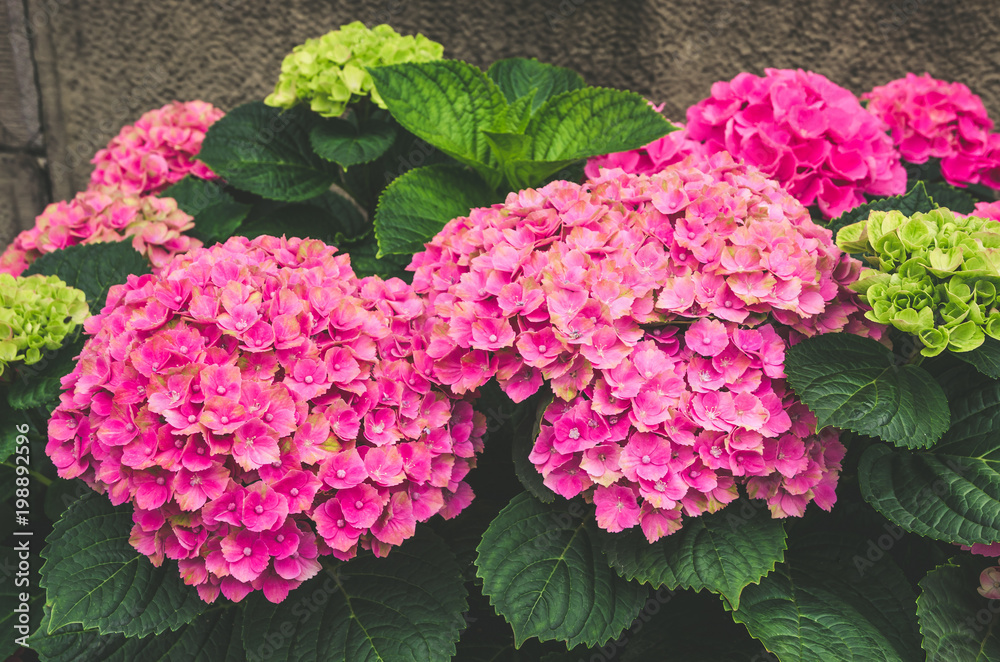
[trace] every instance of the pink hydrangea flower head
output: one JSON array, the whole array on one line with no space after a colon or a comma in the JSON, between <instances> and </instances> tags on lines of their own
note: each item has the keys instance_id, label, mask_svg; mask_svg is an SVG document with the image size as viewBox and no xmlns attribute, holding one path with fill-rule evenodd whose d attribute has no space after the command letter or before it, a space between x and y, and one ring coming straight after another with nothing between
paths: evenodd
<instances>
[{"instance_id":1,"label":"pink hydrangea flower head","mask_svg":"<svg viewBox=\"0 0 1000 662\"><path fill-rule=\"evenodd\" d=\"M804 205L817 204L825 217L832 218L865 202L864 194L897 195L905 191L906 173L881 120L864 109L853 94L819 74L802 70L766 69L764 77L742 72L731 81L714 83L710 96L687 110L687 134L690 139L701 142L710 153L726 150L735 157L759 168Z\"/></svg>"},{"instance_id":2,"label":"pink hydrangea flower head","mask_svg":"<svg viewBox=\"0 0 1000 662\"><path fill-rule=\"evenodd\" d=\"M104 309L84 324L89 337L75 370L64 378L60 404L51 420L47 450L63 477L79 477L117 504L130 501L135 509L132 545L158 565L164 558L179 559L181 576L211 602L220 592L235 601L258 589L274 603L319 570L318 556L331 553L345 561L364 548L382 556L414 534L416 524L438 514L451 518L471 502L473 492L464 480L482 448L486 419L472 408L472 396L457 396L433 377L423 332L429 321L424 301L402 280L357 279L346 256L318 241L261 236L252 241L238 236L214 247L192 250L169 263L157 275L135 276L110 290Z\"/></svg>"},{"instance_id":3,"label":"pink hydrangea flower head","mask_svg":"<svg viewBox=\"0 0 1000 662\"><path fill-rule=\"evenodd\" d=\"M559 182L510 194L505 202L450 221L412 262L414 288L429 300L427 353L434 377L460 391L473 390L494 376L510 398L520 401L546 387L555 396L544 411L530 459L550 489L569 499L580 494L596 503L598 524L614 532L639 525L650 541L680 529L684 517L715 511L736 498L740 484L752 496L766 500L775 517L800 516L809 502L830 509L844 451L834 430L816 430L816 420L786 386L783 366L786 347L806 336L840 331L852 323L863 333L878 337L881 329L865 325L861 302L847 286L858 278L861 265L835 247L830 232L812 223L804 207L759 170L720 152L700 161L690 158L647 176L609 169L582 184Z\"/></svg>"},{"instance_id":4,"label":"pink hydrangea flower head","mask_svg":"<svg viewBox=\"0 0 1000 662\"><path fill-rule=\"evenodd\" d=\"M52 203L37 217L35 227L20 233L0 257L0 271L17 276L41 255L74 245L130 240L134 248L148 257L153 267L158 269L166 265L173 256L201 246L201 242L184 234L194 226L192 217L180 210L173 199L126 193L118 189L107 187L97 187L78 193L71 201Z\"/></svg>"},{"instance_id":5,"label":"pink hydrangea flower head","mask_svg":"<svg viewBox=\"0 0 1000 662\"><path fill-rule=\"evenodd\" d=\"M216 175L203 163L196 159L208 128L225 114L221 110L204 101L174 102L143 114L135 124L124 127L91 161L95 166L89 185L114 187L130 194L156 194L189 174L202 179L215 179Z\"/></svg>"},{"instance_id":6,"label":"pink hydrangea flower head","mask_svg":"<svg viewBox=\"0 0 1000 662\"><path fill-rule=\"evenodd\" d=\"M861 96L868 101L867 110L886 123L891 130L892 139L905 161L917 164L925 163L931 157L941 159L941 174L948 183L957 186L980 183L1000 189L1000 135L992 133L994 124L980 98L965 85L958 82L951 83L933 78L926 72L922 77L909 72L905 77L877 87Z\"/></svg>"}]
</instances>

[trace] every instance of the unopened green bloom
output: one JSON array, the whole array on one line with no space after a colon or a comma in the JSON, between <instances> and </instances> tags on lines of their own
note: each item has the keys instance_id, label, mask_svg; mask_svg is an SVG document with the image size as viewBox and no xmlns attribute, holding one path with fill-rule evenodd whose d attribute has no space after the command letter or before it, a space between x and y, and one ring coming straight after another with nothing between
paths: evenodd
<instances>
[{"instance_id":1,"label":"unopened green bloom","mask_svg":"<svg viewBox=\"0 0 1000 662\"><path fill-rule=\"evenodd\" d=\"M379 25L370 30L359 20L296 47L283 61L279 78L274 91L265 100L265 104L276 107L289 108L300 102L308 101L312 110L325 117L341 116L348 104L368 96L381 108L387 108L374 87L373 79L365 68L412 62L428 62L443 59L443 46L421 35L401 36L388 25Z\"/></svg>"},{"instance_id":2,"label":"unopened green bloom","mask_svg":"<svg viewBox=\"0 0 1000 662\"><path fill-rule=\"evenodd\" d=\"M872 212L868 219L841 229L836 241L843 250L863 254L873 268L866 269L852 286L873 309L865 314L870 320L891 325L918 338L924 344L923 355L933 356L947 349L957 352L971 351L984 343L986 334L1000 340L1000 311L996 293L1000 284L1000 225L997 221L975 217L957 217L949 209L940 208L926 213L916 213L909 217L898 211Z\"/></svg>"},{"instance_id":3,"label":"unopened green bloom","mask_svg":"<svg viewBox=\"0 0 1000 662\"><path fill-rule=\"evenodd\" d=\"M9 364L16 361L32 364L41 360L43 351L59 348L66 337L90 315L83 291L68 286L57 277L38 275L17 278L5 273L0 273L0 376Z\"/></svg>"}]
</instances>

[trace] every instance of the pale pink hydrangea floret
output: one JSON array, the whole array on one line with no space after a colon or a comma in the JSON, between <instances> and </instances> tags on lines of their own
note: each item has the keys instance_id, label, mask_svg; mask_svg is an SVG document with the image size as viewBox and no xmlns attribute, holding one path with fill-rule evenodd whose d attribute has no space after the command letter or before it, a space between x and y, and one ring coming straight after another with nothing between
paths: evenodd
<instances>
[{"instance_id":1,"label":"pale pink hydrangea floret","mask_svg":"<svg viewBox=\"0 0 1000 662\"><path fill-rule=\"evenodd\" d=\"M843 448L834 429L816 430L816 420L786 386L783 369L785 348L804 336L847 330L878 337L882 330L866 325L859 299L847 286L858 277L860 264L835 247L829 231L812 223L804 207L754 167L736 163L726 152L697 161L692 158L652 175L632 175L615 169L581 185L562 181L510 194L505 202L453 220L412 261L414 289L427 295L431 308L428 351L436 377L459 392L476 388L495 376L511 399L522 401L547 383L555 397L545 410L530 459L550 489L568 499L581 494L596 503L598 524L612 532L639 525L651 541L680 529L682 517L719 509L737 497L737 483L743 483L751 496L767 500L774 516L800 515L811 500L826 510L833 506Z\"/></svg>"},{"instance_id":2,"label":"pale pink hydrangea floret","mask_svg":"<svg viewBox=\"0 0 1000 662\"><path fill-rule=\"evenodd\" d=\"M205 101L175 102L143 114L135 124L124 127L117 136L110 141L107 147L99 150L91 162L95 165L90 182L90 186L111 186L132 194L157 193L189 174L202 179L215 179L216 175L203 163L196 159L208 128L225 114Z\"/></svg>"},{"instance_id":3,"label":"pale pink hydrangea floret","mask_svg":"<svg viewBox=\"0 0 1000 662\"><path fill-rule=\"evenodd\" d=\"M925 73L922 77L909 72L905 78L895 80L861 95L868 101L867 110L885 122L891 130L891 135L904 160L917 164L925 163L931 157L941 159L941 174L948 183L957 186L982 183L993 188L1000 188L1000 134L991 133L994 124L980 98L962 83L938 80Z\"/></svg>"},{"instance_id":4,"label":"pale pink hydrangea floret","mask_svg":"<svg viewBox=\"0 0 1000 662\"><path fill-rule=\"evenodd\" d=\"M133 277L110 290L105 308L84 324L89 336L75 370L64 378L60 404L50 419L47 452L63 478L79 477L117 504L130 501L135 508L131 544L158 565L166 558L178 559L181 575L209 603L220 593L235 601L258 589L273 603L320 570L318 557L329 553L345 561L364 548L381 557L414 534L416 524L437 514L453 518L473 499L465 479L481 449L486 419L471 407L472 396L457 397L433 377L423 333L426 317L424 302L400 279L356 278L347 257L319 241L266 237L238 238L178 257L156 276Z\"/></svg>"},{"instance_id":5,"label":"pale pink hydrangea floret","mask_svg":"<svg viewBox=\"0 0 1000 662\"><path fill-rule=\"evenodd\" d=\"M132 195L112 187L97 187L78 193L72 200L49 204L37 218L35 227L19 233L0 257L0 271L18 276L41 255L79 244L88 244L129 240L137 251L147 256L155 269L165 266L173 256L201 246L201 241L183 234L195 226L192 217L180 210L173 199L142 195Z\"/></svg>"},{"instance_id":6,"label":"pale pink hydrangea floret","mask_svg":"<svg viewBox=\"0 0 1000 662\"><path fill-rule=\"evenodd\" d=\"M731 81L719 81L712 86L711 95L687 110L687 134L690 139L701 142L709 152L728 151L735 157L759 168L804 205L817 204L825 217L832 218L865 202L865 195L896 195L905 192L906 174L883 122L863 108L852 93L819 74L802 70L766 69L764 77L742 72Z\"/></svg>"}]
</instances>

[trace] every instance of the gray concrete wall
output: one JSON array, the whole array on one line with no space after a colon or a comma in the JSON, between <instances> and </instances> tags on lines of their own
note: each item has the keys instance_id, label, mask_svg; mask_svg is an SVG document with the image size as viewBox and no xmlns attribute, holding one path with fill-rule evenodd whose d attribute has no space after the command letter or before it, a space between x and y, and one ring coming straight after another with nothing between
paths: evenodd
<instances>
[{"instance_id":1,"label":"gray concrete wall","mask_svg":"<svg viewBox=\"0 0 1000 662\"><path fill-rule=\"evenodd\" d=\"M226 109L269 93L284 55L297 44L356 19L371 25L387 22L403 33L421 32L445 45L446 55L485 66L502 57L527 56L576 69L592 84L628 88L665 103L667 114L681 120L684 108L708 95L711 83L747 71L761 74L765 67L799 67L816 71L859 93L912 71L964 82L983 98L992 117L1000 122L1000 3L995 0L816 0L808 3L772 0L613 0L511 0L380 0L373 2L301 0L0 0L0 247L20 229L29 226L46 201L70 198L88 182L91 156L125 124L171 100L203 99Z\"/></svg>"}]
</instances>

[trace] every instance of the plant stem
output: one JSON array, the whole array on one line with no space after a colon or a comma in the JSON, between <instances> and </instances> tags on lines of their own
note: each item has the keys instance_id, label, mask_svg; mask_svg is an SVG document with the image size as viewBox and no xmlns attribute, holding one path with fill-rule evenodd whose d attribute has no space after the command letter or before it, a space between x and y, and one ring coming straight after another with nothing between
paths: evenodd
<instances>
[{"instance_id":1,"label":"plant stem","mask_svg":"<svg viewBox=\"0 0 1000 662\"><path fill-rule=\"evenodd\" d=\"M49 478L42 474L29 468L28 473L43 485L47 487L51 485L53 481ZM0 463L0 465L7 466L15 470L18 468L13 464L6 461Z\"/></svg>"}]
</instances>

